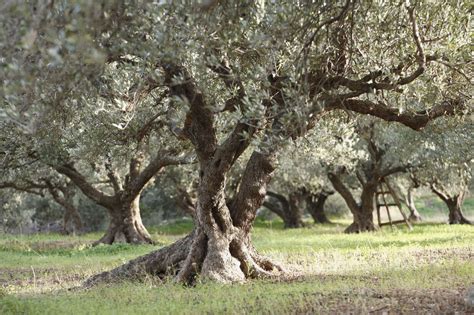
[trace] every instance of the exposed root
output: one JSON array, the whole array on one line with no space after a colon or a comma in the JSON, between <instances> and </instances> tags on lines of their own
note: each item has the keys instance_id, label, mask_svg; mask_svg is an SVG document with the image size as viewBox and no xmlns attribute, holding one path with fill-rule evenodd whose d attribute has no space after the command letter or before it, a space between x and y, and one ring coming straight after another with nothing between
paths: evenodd
<instances>
[{"instance_id":1,"label":"exposed root","mask_svg":"<svg viewBox=\"0 0 474 315\"><path fill-rule=\"evenodd\" d=\"M175 276L175 281L188 285L193 284L196 280L198 273L202 278L224 283L233 282L241 282L248 278L273 278L281 275L284 271L282 267L274 263L269 259L258 254L250 242L248 237L234 237L230 243L225 239L211 241L201 229L197 228L189 235L173 244L133 260L112 270L91 277L84 283L83 288L89 288L100 283L108 283L126 280L141 280L153 276L162 279L168 276Z\"/></svg>"},{"instance_id":2,"label":"exposed root","mask_svg":"<svg viewBox=\"0 0 474 315\"><path fill-rule=\"evenodd\" d=\"M455 220L451 220L450 219L449 224L459 224L474 225L474 223L463 216L460 216L462 217Z\"/></svg>"},{"instance_id":3,"label":"exposed root","mask_svg":"<svg viewBox=\"0 0 474 315\"><path fill-rule=\"evenodd\" d=\"M205 234L199 229L196 232L196 236L192 244L190 251L185 260L182 268L177 275L176 281L187 284L191 284L197 274L202 267L202 264L204 260L207 249L207 238Z\"/></svg>"},{"instance_id":4,"label":"exposed root","mask_svg":"<svg viewBox=\"0 0 474 315\"><path fill-rule=\"evenodd\" d=\"M125 280L139 280L145 278L150 275L163 278L167 275L174 275L179 268L181 263L185 260L193 241L194 232L187 236L168 246L135 259L110 271L103 272L93 276L85 281L83 285L84 288L89 288L100 283L108 283L119 282Z\"/></svg>"},{"instance_id":5,"label":"exposed root","mask_svg":"<svg viewBox=\"0 0 474 315\"><path fill-rule=\"evenodd\" d=\"M111 224L105 234L97 241L93 243L93 246L104 244L109 245L115 243L145 244L154 244L154 241L152 240L150 235L143 225L136 223L117 225Z\"/></svg>"}]
</instances>

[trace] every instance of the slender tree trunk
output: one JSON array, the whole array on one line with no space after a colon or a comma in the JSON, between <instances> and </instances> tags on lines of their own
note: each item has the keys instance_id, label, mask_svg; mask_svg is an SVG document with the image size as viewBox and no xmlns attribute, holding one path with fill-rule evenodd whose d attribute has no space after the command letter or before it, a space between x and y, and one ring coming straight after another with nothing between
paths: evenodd
<instances>
[{"instance_id":1,"label":"slender tree trunk","mask_svg":"<svg viewBox=\"0 0 474 315\"><path fill-rule=\"evenodd\" d=\"M417 209L415 205L414 199L413 196L413 187L409 187L405 200L405 203L408 208L410 212L409 219L412 222L421 222L422 218Z\"/></svg>"},{"instance_id":2,"label":"slender tree trunk","mask_svg":"<svg viewBox=\"0 0 474 315\"><path fill-rule=\"evenodd\" d=\"M247 278L269 276L274 269L283 270L279 266L257 253L251 242L250 231L258 208L262 205L266 192L266 186L271 177L274 157L254 152L244 173L239 190L230 208L226 205L225 190L225 174L220 173L217 163L201 162L200 181L196 211L195 229L187 236L171 245L149 254L138 258L109 272L102 273L92 277L86 281L85 286L88 287L101 282L117 281L121 279L142 278L148 275L163 277L171 273L176 276L177 281L189 284L193 282L197 274L204 278L211 279L221 282L229 282L242 281Z\"/></svg>"},{"instance_id":3,"label":"slender tree trunk","mask_svg":"<svg viewBox=\"0 0 474 315\"><path fill-rule=\"evenodd\" d=\"M106 244L121 243L142 244L146 243L153 244L151 237L147 230L144 226L141 219L139 204L140 195L128 202L127 198L120 198L124 201L119 201L116 206L108 210L110 218L109 225L105 234L102 238L98 240L95 244L101 243Z\"/></svg>"},{"instance_id":4,"label":"slender tree trunk","mask_svg":"<svg viewBox=\"0 0 474 315\"><path fill-rule=\"evenodd\" d=\"M323 191L318 194L309 194L306 198L307 211L308 211L314 220L315 223L331 223L327 217L324 208L325 203L328 197L334 193Z\"/></svg>"}]
</instances>

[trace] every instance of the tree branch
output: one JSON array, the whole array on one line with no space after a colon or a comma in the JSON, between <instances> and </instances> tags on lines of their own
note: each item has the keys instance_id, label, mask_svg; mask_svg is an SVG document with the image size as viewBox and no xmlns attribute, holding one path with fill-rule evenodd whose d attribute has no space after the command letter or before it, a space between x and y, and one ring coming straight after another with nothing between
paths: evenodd
<instances>
[{"instance_id":1,"label":"tree branch","mask_svg":"<svg viewBox=\"0 0 474 315\"><path fill-rule=\"evenodd\" d=\"M95 188L86 180L84 176L77 171L72 164L63 164L65 165L53 166L55 170L71 179L82 192L97 203L105 207L109 208L113 205L115 201L114 197L107 195Z\"/></svg>"},{"instance_id":2,"label":"tree branch","mask_svg":"<svg viewBox=\"0 0 474 315\"><path fill-rule=\"evenodd\" d=\"M394 121L405 125L415 130L421 130L426 126L428 122L442 116L453 115L460 109L464 108L464 103L459 100L447 100L440 104L435 105L427 110L423 110L411 113L407 112L400 113L398 109L390 107L382 103L375 103L369 100L349 99L336 99L326 105L325 111L336 109L344 109L363 114L371 115L382 119L386 121Z\"/></svg>"},{"instance_id":3,"label":"tree branch","mask_svg":"<svg viewBox=\"0 0 474 315\"><path fill-rule=\"evenodd\" d=\"M152 160L151 160L147 167L134 178L131 179L129 186L131 191L131 195L134 196L138 195L140 192L151 179L154 176L163 168L167 166L174 165L179 165L195 163L192 155L183 155L179 156L169 155L165 153L160 153Z\"/></svg>"},{"instance_id":4,"label":"tree branch","mask_svg":"<svg viewBox=\"0 0 474 315\"><path fill-rule=\"evenodd\" d=\"M38 184L32 185L30 184L26 186L23 186L13 182L4 182L0 183L0 189L7 189L9 188L14 189L18 191L24 192L37 195L43 197L44 197L42 190L47 188L46 186ZM36 189L41 189L38 191L34 189Z\"/></svg>"},{"instance_id":5,"label":"tree branch","mask_svg":"<svg viewBox=\"0 0 474 315\"><path fill-rule=\"evenodd\" d=\"M332 172L328 172L328 177L332 184L334 188L343 198L350 209L352 213L358 213L359 211L359 206L350 191L343 182L342 182L337 174Z\"/></svg>"},{"instance_id":6,"label":"tree branch","mask_svg":"<svg viewBox=\"0 0 474 315\"><path fill-rule=\"evenodd\" d=\"M183 67L172 63L163 64L165 75L165 83L170 89L170 95L181 99L189 104L189 110L187 114L183 130L183 135L192 142L196 150L199 159L206 159L213 155L217 146L217 138L214 126L214 114L207 105L203 95L198 89L187 70Z\"/></svg>"}]
</instances>

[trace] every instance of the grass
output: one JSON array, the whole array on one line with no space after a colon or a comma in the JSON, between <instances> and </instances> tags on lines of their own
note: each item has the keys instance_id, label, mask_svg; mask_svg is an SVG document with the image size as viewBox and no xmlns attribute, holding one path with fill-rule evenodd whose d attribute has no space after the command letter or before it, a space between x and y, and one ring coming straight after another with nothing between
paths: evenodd
<instances>
[{"instance_id":1,"label":"grass","mask_svg":"<svg viewBox=\"0 0 474 315\"><path fill-rule=\"evenodd\" d=\"M85 291L71 292L66 289L79 285L88 276L114 267L132 258L146 253L157 247L149 245L137 246L123 244L93 247L88 245L100 235L96 233L76 237L51 234L24 236L3 235L0 241L0 314L59 314L67 312L75 314L152 314L227 313L254 313L347 312L364 313L375 310L416 311L442 312L450 309L469 311L463 300L466 289L474 283L474 228L469 226L452 226L441 224L422 224L409 231L402 227L357 235L345 235L341 233L348 221L338 221L333 225L313 226L296 230L283 230L281 222L257 221L254 230L254 242L259 251L284 264L295 276L293 280L254 280L242 284L224 285L199 281L196 287L188 288L172 283L159 284L150 280L143 283L126 283L100 287ZM169 244L193 228L188 220L151 229L154 239L161 245Z\"/></svg>"}]
</instances>

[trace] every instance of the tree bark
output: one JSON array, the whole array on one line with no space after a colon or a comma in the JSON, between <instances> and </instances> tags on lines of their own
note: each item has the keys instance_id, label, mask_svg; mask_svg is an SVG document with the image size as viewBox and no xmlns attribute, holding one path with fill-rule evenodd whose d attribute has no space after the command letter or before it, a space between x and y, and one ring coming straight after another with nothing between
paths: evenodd
<instances>
[{"instance_id":1,"label":"tree bark","mask_svg":"<svg viewBox=\"0 0 474 315\"><path fill-rule=\"evenodd\" d=\"M67 205L63 205L65 212L64 211L63 222L63 230L65 234L73 234L80 233L83 229L84 228L82 220L79 213L77 209L72 203L68 203Z\"/></svg>"},{"instance_id":2,"label":"tree bark","mask_svg":"<svg viewBox=\"0 0 474 315\"><path fill-rule=\"evenodd\" d=\"M315 223L319 223L323 224L327 223L331 223L327 217L324 208L325 203L328 197L334 193L333 191L328 192L323 190L320 194L309 194L306 198L306 205L307 210L313 218Z\"/></svg>"},{"instance_id":3,"label":"tree bark","mask_svg":"<svg viewBox=\"0 0 474 315\"><path fill-rule=\"evenodd\" d=\"M217 163L201 163L200 180L196 212L195 229L186 237L171 245L136 259L111 271L102 273L92 277L85 282L85 287L89 287L101 282L119 281L124 279L141 278L151 275L163 278L168 275L175 276L176 280L188 284L193 283L198 273L201 277L221 282L238 282L250 278L271 276L273 271L277 270L282 271L281 267L257 253L251 241L250 231L257 210L262 204L266 194L266 187L273 171L274 156L257 152L254 152L249 160L238 191L230 207L226 206L225 191L226 175L218 171Z\"/></svg>"},{"instance_id":4,"label":"tree bark","mask_svg":"<svg viewBox=\"0 0 474 315\"><path fill-rule=\"evenodd\" d=\"M473 222L472 222L465 217L462 210L462 201L460 201L458 196L458 198L452 199L446 202L447 205L449 210L449 224L473 224Z\"/></svg>"},{"instance_id":5,"label":"tree bark","mask_svg":"<svg viewBox=\"0 0 474 315\"><path fill-rule=\"evenodd\" d=\"M446 189L441 185L437 185L433 183L430 186L432 191L442 200L444 201L448 208L449 212L449 224L474 224L464 216L462 209L462 205L464 201L467 191L467 187L461 187L459 194L448 194Z\"/></svg>"},{"instance_id":6,"label":"tree bark","mask_svg":"<svg viewBox=\"0 0 474 315\"><path fill-rule=\"evenodd\" d=\"M412 222L421 222L422 218L417 209L415 205L414 199L413 196L413 187L409 187L407 194L405 198L405 203L408 208L410 212L409 219Z\"/></svg>"},{"instance_id":7,"label":"tree bark","mask_svg":"<svg viewBox=\"0 0 474 315\"><path fill-rule=\"evenodd\" d=\"M110 219L109 225L104 235L99 240L94 243L96 245L101 243L106 244L120 243L143 244L147 243L149 244L153 244L152 238L143 224L141 218L139 204L140 194L131 201L124 199L116 203L115 207L108 208L108 211Z\"/></svg>"},{"instance_id":8,"label":"tree bark","mask_svg":"<svg viewBox=\"0 0 474 315\"><path fill-rule=\"evenodd\" d=\"M377 186L377 181L373 179L364 183L363 186L361 196L361 203L359 204L356 202L349 189L342 182L337 174L329 172L328 177L336 191L342 196L349 208L353 216L353 222L345 229L345 233L358 233L377 230L377 229L373 222L373 212L376 208L374 203Z\"/></svg>"}]
</instances>

